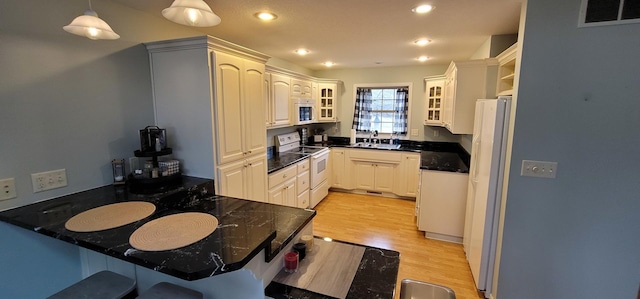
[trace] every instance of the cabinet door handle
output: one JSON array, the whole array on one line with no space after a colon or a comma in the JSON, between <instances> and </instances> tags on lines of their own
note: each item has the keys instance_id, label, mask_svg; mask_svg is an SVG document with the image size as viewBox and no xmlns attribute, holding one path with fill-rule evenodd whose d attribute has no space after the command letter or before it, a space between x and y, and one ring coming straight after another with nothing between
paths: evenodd
<instances>
[{"instance_id":1,"label":"cabinet door handle","mask_svg":"<svg viewBox=\"0 0 640 299\"><path fill-rule=\"evenodd\" d=\"M248 154L251 154L252 152L253 151L248 151Z\"/></svg>"},{"instance_id":2,"label":"cabinet door handle","mask_svg":"<svg viewBox=\"0 0 640 299\"><path fill-rule=\"evenodd\" d=\"M284 173L283 178L286 178L288 176L285 174Z\"/></svg>"}]
</instances>

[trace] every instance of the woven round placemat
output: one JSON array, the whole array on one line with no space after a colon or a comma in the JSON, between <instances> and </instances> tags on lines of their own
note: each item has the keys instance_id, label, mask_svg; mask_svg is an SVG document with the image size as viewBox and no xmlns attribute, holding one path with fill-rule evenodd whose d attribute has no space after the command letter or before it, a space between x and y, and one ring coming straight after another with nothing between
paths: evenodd
<instances>
[{"instance_id":1,"label":"woven round placemat","mask_svg":"<svg viewBox=\"0 0 640 299\"><path fill-rule=\"evenodd\" d=\"M136 249L144 251L160 251L176 249L192 244L201 240L214 232L219 223L216 217L209 214L196 212L187 212L162 217L146 223L132 233L129 239L130 244Z\"/></svg>"},{"instance_id":2,"label":"woven round placemat","mask_svg":"<svg viewBox=\"0 0 640 299\"><path fill-rule=\"evenodd\" d=\"M149 202L134 201L130 202L125 202L106 205L91 209L78 214L69 219L65 224L65 228L71 231L80 232L88 232L101 231L126 225L145 218L153 214L156 209L155 205Z\"/></svg>"}]
</instances>

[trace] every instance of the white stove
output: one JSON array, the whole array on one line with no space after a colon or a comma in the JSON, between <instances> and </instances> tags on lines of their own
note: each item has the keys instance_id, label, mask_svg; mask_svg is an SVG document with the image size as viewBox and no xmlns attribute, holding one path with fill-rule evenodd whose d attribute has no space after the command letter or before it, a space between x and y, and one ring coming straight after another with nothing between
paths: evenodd
<instances>
[{"instance_id":1,"label":"white stove","mask_svg":"<svg viewBox=\"0 0 640 299\"><path fill-rule=\"evenodd\" d=\"M301 142L300 135L296 132L291 132L293 133L289 133L276 136L276 146L277 152L284 152L294 150L300 148L300 140Z\"/></svg>"},{"instance_id":2,"label":"white stove","mask_svg":"<svg viewBox=\"0 0 640 299\"><path fill-rule=\"evenodd\" d=\"M317 153L321 153L325 151L328 151L328 147L314 146L305 146L300 144L301 142L300 136L298 132L289 133L276 136L276 146L277 152L295 153L312 155Z\"/></svg>"},{"instance_id":3,"label":"white stove","mask_svg":"<svg viewBox=\"0 0 640 299\"><path fill-rule=\"evenodd\" d=\"M311 193L310 208L314 208L318 203L328 195L329 183L328 177L329 155L330 151L328 147L308 146L301 146L298 132L294 132L276 136L276 150L281 154L286 153L306 155L310 155L310 179Z\"/></svg>"}]
</instances>

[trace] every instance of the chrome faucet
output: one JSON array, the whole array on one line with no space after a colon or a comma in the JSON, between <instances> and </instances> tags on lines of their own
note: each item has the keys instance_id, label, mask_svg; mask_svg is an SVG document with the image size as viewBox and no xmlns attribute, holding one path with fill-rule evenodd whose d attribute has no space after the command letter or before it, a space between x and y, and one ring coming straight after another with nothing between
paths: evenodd
<instances>
[{"instance_id":1,"label":"chrome faucet","mask_svg":"<svg viewBox=\"0 0 640 299\"><path fill-rule=\"evenodd\" d=\"M378 140L377 138L378 136L378 132L377 130L373 130L372 132L370 130L370 135L372 134L374 138L375 136L376 138L372 140L372 143L376 144Z\"/></svg>"}]
</instances>

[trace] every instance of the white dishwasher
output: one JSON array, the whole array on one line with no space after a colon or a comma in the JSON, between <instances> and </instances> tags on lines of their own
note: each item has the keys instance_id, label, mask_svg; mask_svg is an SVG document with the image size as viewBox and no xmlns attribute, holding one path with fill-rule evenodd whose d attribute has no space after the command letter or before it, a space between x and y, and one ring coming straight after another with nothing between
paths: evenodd
<instances>
[{"instance_id":1,"label":"white dishwasher","mask_svg":"<svg viewBox=\"0 0 640 299\"><path fill-rule=\"evenodd\" d=\"M419 194L416 204L417 208L417 219L418 229L425 232L425 237L429 238L458 243L462 243L462 239L464 232L465 211L466 207L468 180L468 173L464 173L433 170L421 170Z\"/></svg>"}]
</instances>

